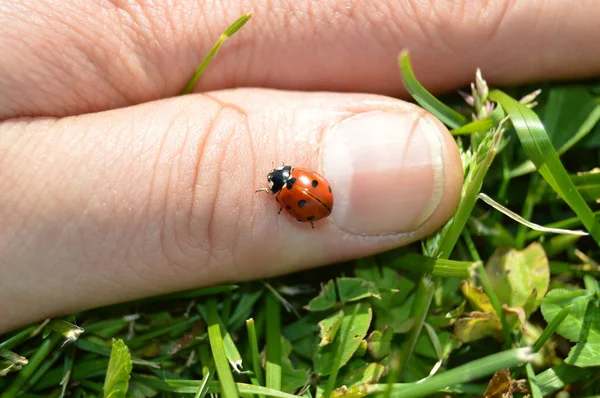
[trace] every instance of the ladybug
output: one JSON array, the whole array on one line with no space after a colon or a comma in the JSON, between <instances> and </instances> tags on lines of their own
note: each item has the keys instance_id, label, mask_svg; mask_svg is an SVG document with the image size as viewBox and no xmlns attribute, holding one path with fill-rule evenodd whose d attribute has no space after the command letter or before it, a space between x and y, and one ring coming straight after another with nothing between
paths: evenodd
<instances>
[{"instance_id":1,"label":"ladybug","mask_svg":"<svg viewBox=\"0 0 600 398\"><path fill-rule=\"evenodd\" d=\"M258 192L266 192L271 195L276 195L276 200L281 206L278 215L285 208L291 215L301 222L310 222L313 229L314 227L313 222L324 218L330 215L333 207L333 195L331 187L327 180L322 176L316 172L300 168L294 168L288 165L284 165L276 169L271 170L267 176L268 188L262 188L255 191Z\"/></svg>"}]
</instances>

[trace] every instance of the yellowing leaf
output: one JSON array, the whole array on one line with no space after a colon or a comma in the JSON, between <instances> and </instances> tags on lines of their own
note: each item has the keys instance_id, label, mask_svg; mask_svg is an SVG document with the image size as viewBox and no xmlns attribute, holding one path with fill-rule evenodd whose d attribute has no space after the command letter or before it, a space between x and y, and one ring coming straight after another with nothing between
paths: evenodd
<instances>
[{"instance_id":1,"label":"yellowing leaf","mask_svg":"<svg viewBox=\"0 0 600 398\"><path fill-rule=\"evenodd\" d=\"M510 307L524 307L527 303L526 315L530 314L538 308L541 300L545 295L548 289L550 275L548 258L542 246L535 242L523 250L509 249L497 249L490 258L486 266L488 277L500 301ZM536 294L535 300L531 302L530 297L535 290Z\"/></svg>"},{"instance_id":2,"label":"yellowing leaf","mask_svg":"<svg viewBox=\"0 0 600 398\"><path fill-rule=\"evenodd\" d=\"M332 343L322 347L318 347L313 357L314 371L320 375L325 376L330 374L336 366L340 368L346 364L354 354L361 344L370 326L372 318L372 310L370 306L367 302L360 302L353 305L349 305L344 308L344 313L341 326Z\"/></svg>"},{"instance_id":3,"label":"yellowing leaf","mask_svg":"<svg viewBox=\"0 0 600 398\"><path fill-rule=\"evenodd\" d=\"M350 387L359 384L378 382L380 378L381 378L385 371L385 366L377 363L369 363L368 365L357 368L353 370L344 376L340 381L340 383L346 386Z\"/></svg>"},{"instance_id":4,"label":"yellowing leaf","mask_svg":"<svg viewBox=\"0 0 600 398\"><path fill-rule=\"evenodd\" d=\"M318 324L320 331L321 340L320 341L319 346L324 346L332 342L341 324L343 315L343 311L341 310L319 322Z\"/></svg>"},{"instance_id":5,"label":"yellowing leaf","mask_svg":"<svg viewBox=\"0 0 600 398\"><path fill-rule=\"evenodd\" d=\"M484 293L481 287L476 287L472 285L465 281L463 281L461 285L461 290L463 294L473 309L480 312L489 313L496 315L495 311L486 293Z\"/></svg>"},{"instance_id":6,"label":"yellowing leaf","mask_svg":"<svg viewBox=\"0 0 600 398\"><path fill-rule=\"evenodd\" d=\"M475 341L487 337L491 335L497 338L501 338L502 337L500 321L498 319L493 313L471 312L464 317L457 320L454 326L454 336L460 341L464 343Z\"/></svg>"},{"instance_id":7,"label":"yellowing leaf","mask_svg":"<svg viewBox=\"0 0 600 398\"><path fill-rule=\"evenodd\" d=\"M486 398L512 398L514 393L525 394L529 392L526 386L526 380L516 380L512 379L508 369L504 369L496 372L490 381L486 390L483 396Z\"/></svg>"}]
</instances>

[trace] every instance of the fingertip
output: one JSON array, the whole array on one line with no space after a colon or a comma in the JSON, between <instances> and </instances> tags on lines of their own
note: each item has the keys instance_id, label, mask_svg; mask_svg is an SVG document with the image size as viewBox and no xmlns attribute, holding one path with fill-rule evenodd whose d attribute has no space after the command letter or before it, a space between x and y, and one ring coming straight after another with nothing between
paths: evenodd
<instances>
[{"instance_id":1,"label":"fingertip","mask_svg":"<svg viewBox=\"0 0 600 398\"><path fill-rule=\"evenodd\" d=\"M458 150L446 127L430 115L414 106L407 109L365 112L343 120L327 131L324 141L324 171L337 191L337 205L332 214L332 220L341 230L362 235L378 235L403 234L425 229L430 231L449 218L457 202L457 194L462 181L462 175Z\"/></svg>"}]
</instances>

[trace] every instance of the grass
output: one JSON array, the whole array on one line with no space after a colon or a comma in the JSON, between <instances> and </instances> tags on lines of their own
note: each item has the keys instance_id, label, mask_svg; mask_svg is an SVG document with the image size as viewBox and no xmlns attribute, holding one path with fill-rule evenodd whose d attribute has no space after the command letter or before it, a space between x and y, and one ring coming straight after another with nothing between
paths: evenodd
<instances>
[{"instance_id":1,"label":"grass","mask_svg":"<svg viewBox=\"0 0 600 398\"><path fill-rule=\"evenodd\" d=\"M539 397L566 390L579 397L600 395L599 222L600 174L598 170L600 139L600 86L599 82L545 83L538 87L514 87L503 91L489 88L478 70L469 93L437 99L419 83L406 52L399 57L400 77L415 100L449 126L460 148L466 177L459 206L449 223L424 241L372 257L268 281L205 288L87 311L76 315L79 328L69 323L74 317L33 325L0 338L0 398L14 397L61 396L160 397L222 395L229 397L365 397L482 396L485 391ZM227 29L181 93L190 93L221 45L251 18L247 14Z\"/></svg>"}]
</instances>

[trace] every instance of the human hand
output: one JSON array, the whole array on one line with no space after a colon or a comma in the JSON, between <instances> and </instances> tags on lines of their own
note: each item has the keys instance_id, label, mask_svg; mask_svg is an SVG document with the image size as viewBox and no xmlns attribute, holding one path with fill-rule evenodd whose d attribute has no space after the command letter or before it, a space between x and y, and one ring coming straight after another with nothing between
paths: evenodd
<instances>
[{"instance_id":1,"label":"human hand","mask_svg":"<svg viewBox=\"0 0 600 398\"><path fill-rule=\"evenodd\" d=\"M485 9L463 2L430 3L377 1L269 2L268 8L251 2L187 2L155 1L149 4L100 1L16 1L0 3L0 153L0 218L1 332L38 319L155 294L225 282L265 277L363 256L410 243L435 231L450 217L459 199L462 175L458 151L445 126L418 107L389 97L344 92L404 95L396 64L397 53L408 46L421 82L435 92L452 90L469 82L478 66L491 84L519 83L535 79L585 76L599 71L595 7L556 1L490 2ZM336 201L332 216L315 224L315 230L282 213L271 198L253 193L263 185L273 162L313 169L324 174L333 187ZM254 18L219 52L197 89L205 94L174 98L224 27L253 8Z\"/></svg>"}]
</instances>

